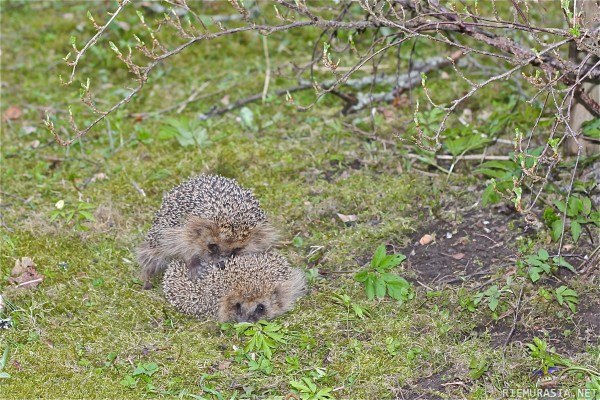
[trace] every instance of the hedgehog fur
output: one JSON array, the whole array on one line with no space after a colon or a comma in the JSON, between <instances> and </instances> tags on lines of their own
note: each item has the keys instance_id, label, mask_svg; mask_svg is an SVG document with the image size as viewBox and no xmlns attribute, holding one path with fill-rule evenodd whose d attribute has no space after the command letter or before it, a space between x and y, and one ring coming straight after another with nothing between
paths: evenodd
<instances>
[{"instance_id":1,"label":"hedgehog fur","mask_svg":"<svg viewBox=\"0 0 600 400\"><path fill-rule=\"evenodd\" d=\"M203 268L197 278L191 279L184 262L179 259L173 259L169 264L162 281L163 290L167 301L181 312L202 319L211 318L221 322L255 322L262 319L272 319L292 309L296 300L307 292L304 274L300 269L292 268L284 257L274 252L267 253L243 255L227 259L222 267L212 263Z\"/></svg>"},{"instance_id":2,"label":"hedgehog fur","mask_svg":"<svg viewBox=\"0 0 600 400\"><path fill-rule=\"evenodd\" d=\"M221 262L231 256L264 252L274 245L277 237L275 230L267 221L266 216L259 203L250 190L242 189L235 180L216 175L199 175L191 178L166 193L145 240L137 249L137 258L142 270L145 289L151 288L150 280L154 275L163 272L171 259L180 258L186 263L189 269L190 277L194 277L202 265Z\"/></svg>"}]
</instances>

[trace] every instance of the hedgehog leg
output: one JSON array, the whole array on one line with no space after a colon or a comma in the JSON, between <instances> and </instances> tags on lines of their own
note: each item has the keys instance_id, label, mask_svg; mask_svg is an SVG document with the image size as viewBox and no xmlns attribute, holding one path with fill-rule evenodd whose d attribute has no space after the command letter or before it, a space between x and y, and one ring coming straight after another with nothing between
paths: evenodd
<instances>
[{"instance_id":1,"label":"hedgehog leg","mask_svg":"<svg viewBox=\"0 0 600 400\"><path fill-rule=\"evenodd\" d=\"M144 282L144 286L143 288L147 290L152 288L151 279L156 275L164 271L166 268L168 261L165 257L164 253L160 251L160 249L150 247L149 242L143 242L137 249L136 253L138 262L141 267L141 278Z\"/></svg>"}]
</instances>

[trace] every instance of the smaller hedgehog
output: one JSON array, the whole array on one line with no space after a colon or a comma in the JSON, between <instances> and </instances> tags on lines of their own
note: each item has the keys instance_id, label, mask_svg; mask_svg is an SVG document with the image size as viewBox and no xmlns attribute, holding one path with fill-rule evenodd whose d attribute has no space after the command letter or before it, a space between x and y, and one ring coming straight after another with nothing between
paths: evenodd
<instances>
[{"instance_id":1,"label":"smaller hedgehog","mask_svg":"<svg viewBox=\"0 0 600 400\"><path fill-rule=\"evenodd\" d=\"M213 175L203 175L193 177L172 189L163 197L163 201L145 241L137 247L137 258L142 270L145 290L151 288L150 279L155 275L164 271L171 259L178 258L183 260L188 266L190 278L194 278L204 265L210 263L219 263L231 256L264 252L274 245L277 238L276 231L268 222L265 214L258 201L251 192L240 187L235 180Z\"/></svg>"},{"instance_id":2,"label":"smaller hedgehog","mask_svg":"<svg viewBox=\"0 0 600 400\"><path fill-rule=\"evenodd\" d=\"M284 257L274 252L252 254L228 258L222 267L212 263L203 268L196 279L190 279L185 263L179 259L173 259L168 266L163 278L162 286L167 301L180 311L201 319L212 318L220 322L252 322L274 318L292 309L295 301L306 292L306 283L304 274L300 269L292 268Z\"/></svg>"}]
</instances>

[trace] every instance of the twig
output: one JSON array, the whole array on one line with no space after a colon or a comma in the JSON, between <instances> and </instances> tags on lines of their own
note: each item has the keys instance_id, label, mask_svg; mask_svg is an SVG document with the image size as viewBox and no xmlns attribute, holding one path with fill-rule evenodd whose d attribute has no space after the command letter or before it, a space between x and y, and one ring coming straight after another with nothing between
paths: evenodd
<instances>
[{"instance_id":1,"label":"twig","mask_svg":"<svg viewBox=\"0 0 600 400\"><path fill-rule=\"evenodd\" d=\"M262 36L263 47L265 58L265 67L266 71L265 78L262 95L262 101L264 102L266 99L268 91L271 72L270 65L269 51L268 48L267 38L266 36Z\"/></svg>"},{"instance_id":2,"label":"twig","mask_svg":"<svg viewBox=\"0 0 600 400\"><path fill-rule=\"evenodd\" d=\"M146 196L146 195L143 189L132 179L130 179L131 184L132 184L138 193L140 193L141 196L145 198Z\"/></svg>"},{"instance_id":3,"label":"twig","mask_svg":"<svg viewBox=\"0 0 600 400\"><path fill-rule=\"evenodd\" d=\"M516 325L518 320L519 312L523 294L525 286L525 283L523 283L520 290L519 295L515 309L513 317L513 321L511 329L508 334L503 346L505 350L516 329Z\"/></svg>"}]
</instances>

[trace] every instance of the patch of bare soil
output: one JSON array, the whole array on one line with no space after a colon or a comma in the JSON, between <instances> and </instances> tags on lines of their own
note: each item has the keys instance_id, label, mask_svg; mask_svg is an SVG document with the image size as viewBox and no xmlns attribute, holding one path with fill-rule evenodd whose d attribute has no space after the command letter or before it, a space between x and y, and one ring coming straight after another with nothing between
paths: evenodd
<instances>
[{"instance_id":1,"label":"patch of bare soil","mask_svg":"<svg viewBox=\"0 0 600 400\"><path fill-rule=\"evenodd\" d=\"M472 209L454 220L442 219L426 222L420 230L411 237L411 246L398 249L409 258L404 264L411 280L432 289L438 289L446 285L460 285L464 283L472 283L481 284L491 277L514 267L517 255L515 245L517 237L529 234L519 216L506 207L498 207L486 209ZM503 346L510 334L510 342L530 342L534 336L543 338L561 354L566 356L575 354L585 350L586 346L596 346L600 340L600 290L590 293L580 294L580 303L576 314L571 315L567 308L561 318L556 316L556 307L547 307L542 304L531 304L519 313L517 323L513 332L513 313L507 314L498 321L484 320L476 330L480 332L486 331L492 336L492 344L497 347ZM559 273L559 279L549 278L546 282L542 282L544 287L555 288L579 277L566 270ZM581 260L569 259L576 269L582 264ZM584 244L579 250L588 251L589 244ZM434 239L427 244L421 244L429 240L424 235L429 235ZM513 228L509 230L508 225L511 220ZM598 279L596 275L591 279Z\"/></svg>"},{"instance_id":2,"label":"patch of bare soil","mask_svg":"<svg viewBox=\"0 0 600 400\"><path fill-rule=\"evenodd\" d=\"M403 254L408 256L406 265L409 271L414 272L418 281L429 286L440 286L447 283L455 284L472 279L478 280L487 275L494 274L499 268L514 264L515 254L512 248L516 237L523 234L523 229L509 230L506 224L511 220L515 220L515 226L520 224L519 217L504 208L494 209L475 209L460 217L460 222L449 220L438 220L429 222L411 238L412 247L402 249ZM425 235L431 235L434 240L428 244L421 244L420 240Z\"/></svg>"}]
</instances>

